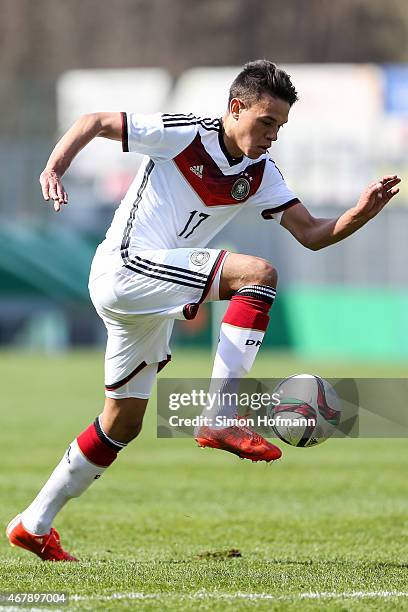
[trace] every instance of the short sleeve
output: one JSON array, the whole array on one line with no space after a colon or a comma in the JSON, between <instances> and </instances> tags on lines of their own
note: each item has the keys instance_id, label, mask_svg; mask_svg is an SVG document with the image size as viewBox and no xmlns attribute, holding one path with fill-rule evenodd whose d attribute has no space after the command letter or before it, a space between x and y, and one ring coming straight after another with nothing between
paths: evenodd
<instances>
[{"instance_id":1,"label":"short sleeve","mask_svg":"<svg viewBox=\"0 0 408 612\"><path fill-rule=\"evenodd\" d=\"M192 115L182 115L186 118L182 120L166 119L173 116L159 113L151 114L145 114L122 112L122 147L124 152L135 152L149 156L153 159L164 161L175 157L190 144L197 132L197 119Z\"/></svg>"},{"instance_id":2,"label":"short sleeve","mask_svg":"<svg viewBox=\"0 0 408 612\"><path fill-rule=\"evenodd\" d=\"M300 202L299 198L296 195L287 185L281 172L272 159L268 158L266 160L264 174L260 187L254 197L253 205L258 209L262 218L266 220L273 219L280 223L284 211L288 208Z\"/></svg>"}]
</instances>

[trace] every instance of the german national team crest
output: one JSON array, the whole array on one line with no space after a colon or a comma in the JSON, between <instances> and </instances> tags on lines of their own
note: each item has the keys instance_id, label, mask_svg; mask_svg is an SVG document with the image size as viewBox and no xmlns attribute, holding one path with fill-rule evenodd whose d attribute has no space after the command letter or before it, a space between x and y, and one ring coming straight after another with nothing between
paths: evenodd
<instances>
[{"instance_id":1,"label":"german national team crest","mask_svg":"<svg viewBox=\"0 0 408 612\"><path fill-rule=\"evenodd\" d=\"M241 200L245 199L248 195L250 191L250 182L245 178L241 177L236 180L232 187L231 192L232 197L236 200Z\"/></svg>"},{"instance_id":2,"label":"german national team crest","mask_svg":"<svg viewBox=\"0 0 408 612\"><path fill-rule=\"evenodd\" d=\"M206 264L210 258L210 253L207 251L201 250L199 251L193 251L190 255L190 260L193 265L198 266L202 266Z\"/></svg>"}]
</instances>

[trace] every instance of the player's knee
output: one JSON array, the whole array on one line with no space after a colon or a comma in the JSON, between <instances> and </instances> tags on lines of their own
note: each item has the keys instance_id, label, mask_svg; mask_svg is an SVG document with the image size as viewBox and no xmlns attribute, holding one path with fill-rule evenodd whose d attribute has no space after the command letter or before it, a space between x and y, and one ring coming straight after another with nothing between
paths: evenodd
<instances>
[{"instance_id":1,"label":"player's knee","mask_svg":"<svg viewBox=\"0 0 408 612\"><path fill-rule=\"evenodd\" d=\"M128 426L127 427L126 432L126 436L128 439L130 441L136 438L140 433L142 429L143 422L143 418L141 420L135 423L133 423Z\"/></svg>"},{"instance_id":2,"label":"player's knee","mask_svg":"<svg viewBox=\"0 0 408 612\"><path fill-rule=\"evenodd\" d=\"M128 443L136 438L140 433L142 429L143 421L143 417L139 418L133 419L131 421L125 420L117 421L115 424L115 439L119 441Z\"/></svg>"},{"instance_id":3,"label":"player's knee","mask_svg":"<svg viewBox=\"0 0 408 612\"><path fill-rule=\"evenodd\" d=\"M276 269L267 261L261 258L254 257L251 262L250 283L269 286L276 287L278 279L278 274Z\"/></svg>"},{"instance_id":4,"label":"player's knee","mask_svg":"<svg viewBox=\"0 0 408 612\"><path fill-rule=\"evenodd\" d=\"M104 409L102 416L102 426L105 433L113 440L120 442L128 443L139 435L142 428L143 418L147 404L147 400L135 398L118 399L106 398Z\"/></svg>"}]
</instances>

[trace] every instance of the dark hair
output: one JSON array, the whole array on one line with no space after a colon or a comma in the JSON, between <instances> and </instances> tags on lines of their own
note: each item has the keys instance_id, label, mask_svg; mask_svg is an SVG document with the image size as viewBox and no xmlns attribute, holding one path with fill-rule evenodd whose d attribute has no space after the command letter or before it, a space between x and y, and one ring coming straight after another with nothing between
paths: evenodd
<instances>
[{"instance_id":1,"label":"dark hair","mask_svg":"<svg viewBox=\"0 0 408 612\"><path fill-rule=\"evenodd\" d=\"M249 104L259 101L264 93L281 99L288 102L291 107L298 100L298 96L289 76L284 70L280 69L271 61L264 59L246 63L231 85L229 95L229 103L234 98L239 98Z\"/></svg>"}]
</instances>

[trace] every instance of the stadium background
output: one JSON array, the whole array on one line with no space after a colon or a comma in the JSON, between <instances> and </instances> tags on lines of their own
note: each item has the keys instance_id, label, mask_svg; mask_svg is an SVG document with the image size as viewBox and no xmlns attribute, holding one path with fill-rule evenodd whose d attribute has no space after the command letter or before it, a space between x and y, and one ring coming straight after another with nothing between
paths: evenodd
<instances>
[{"instance_id":1,"label":"stadium background","mask_svg":"<svg viewBox=\"0 0 408 612\"><path fill-rule=\"evenodd\" d=\"M385 8L381 2L341 2L342 10L326 1L290 2L276 10L262 2L221 1L201 3L121 1L98 11L99 2L18 1L2 1L2 38L0 99L3 112L0 121L0 288L0 344L51 350L103 343L104 332L89 303L86 285L90 259L141 159L120 154L120 145L99 141L82 153L65 180L72 200L68 209L58 217L42 202L37 178L58 135L83 112L96 110L189 111L218 116L225 110L227 87L242 62L250 58L268 56L289 69L301 98L272 153L287 181L316 215L336 215L355 202L361 189L378 175L392 171L406 176L408 140L408 69L405 64L407 15L402 2L394 0ZM224 231L215 244L263 256L272 261L280 273L279 294L267 343L271 347L292 351L304 356L344 358L406 359L408 352L407 244L404 227L408 219L408 191L404 183L400 197L369 226L343 243L318 253L308 252L273 223L245 216ZM209 346L211 339L211 312L208 308L195 323L178 324L174 341Z\"/></svg>"},{"instance_id":2,"label":"stadium background","mask_svg":"<svg viewBox=\"0 0 408 612\"><path fill-rule=\"evenodd\" d=\"M268 257L280 272L279 292L266 342L255 365L254 376L281 377L306 370L327 377L406 377L408 352L407 227L408 62L408 16L405 0L288 0L284 3L253 0L114 0L0 0L0 359L3 427L1 431L0 520L3 525L30 501L72 438L94 418L102 403L104 331L88 299L87 280L90 260L139 161L136 155L121 155L119 144L99 142L76 160L65 181L70 197L69 207L57 216L42 200L37 179L59 134L82 112L94 110L187 111L222 113L230 79L246 60L265 56L288 68L301 97L272 152L287 181L316 215L334 215L353 204L361 189L381 173L398 172L403 178L401 193L371 224L341 244L316 253L306 251L276 224L246 217L227 228L216 244ZM284 448L284 460L267 471L221 452L198 452L190 440L155 440L155 400L153 396L143 435L80 502L72 502L56 521L68 548L87 562L79 568L48 568L1 541L0 589L63 590L82 595L73 608L96 610L114 606L98 599L126 592L114 609L126 608L126 593L151 593L152 601L140 602L140 609L247 609L284 610L313 609L407 609L406 440L334 440L311 450ZM198 320L176 326L174 361L163 372L164 377L210 375L212 345L222 307L203 309ZM230 548L240 548L242 559L228 559Z\"/></svg>"}]
</instances>

